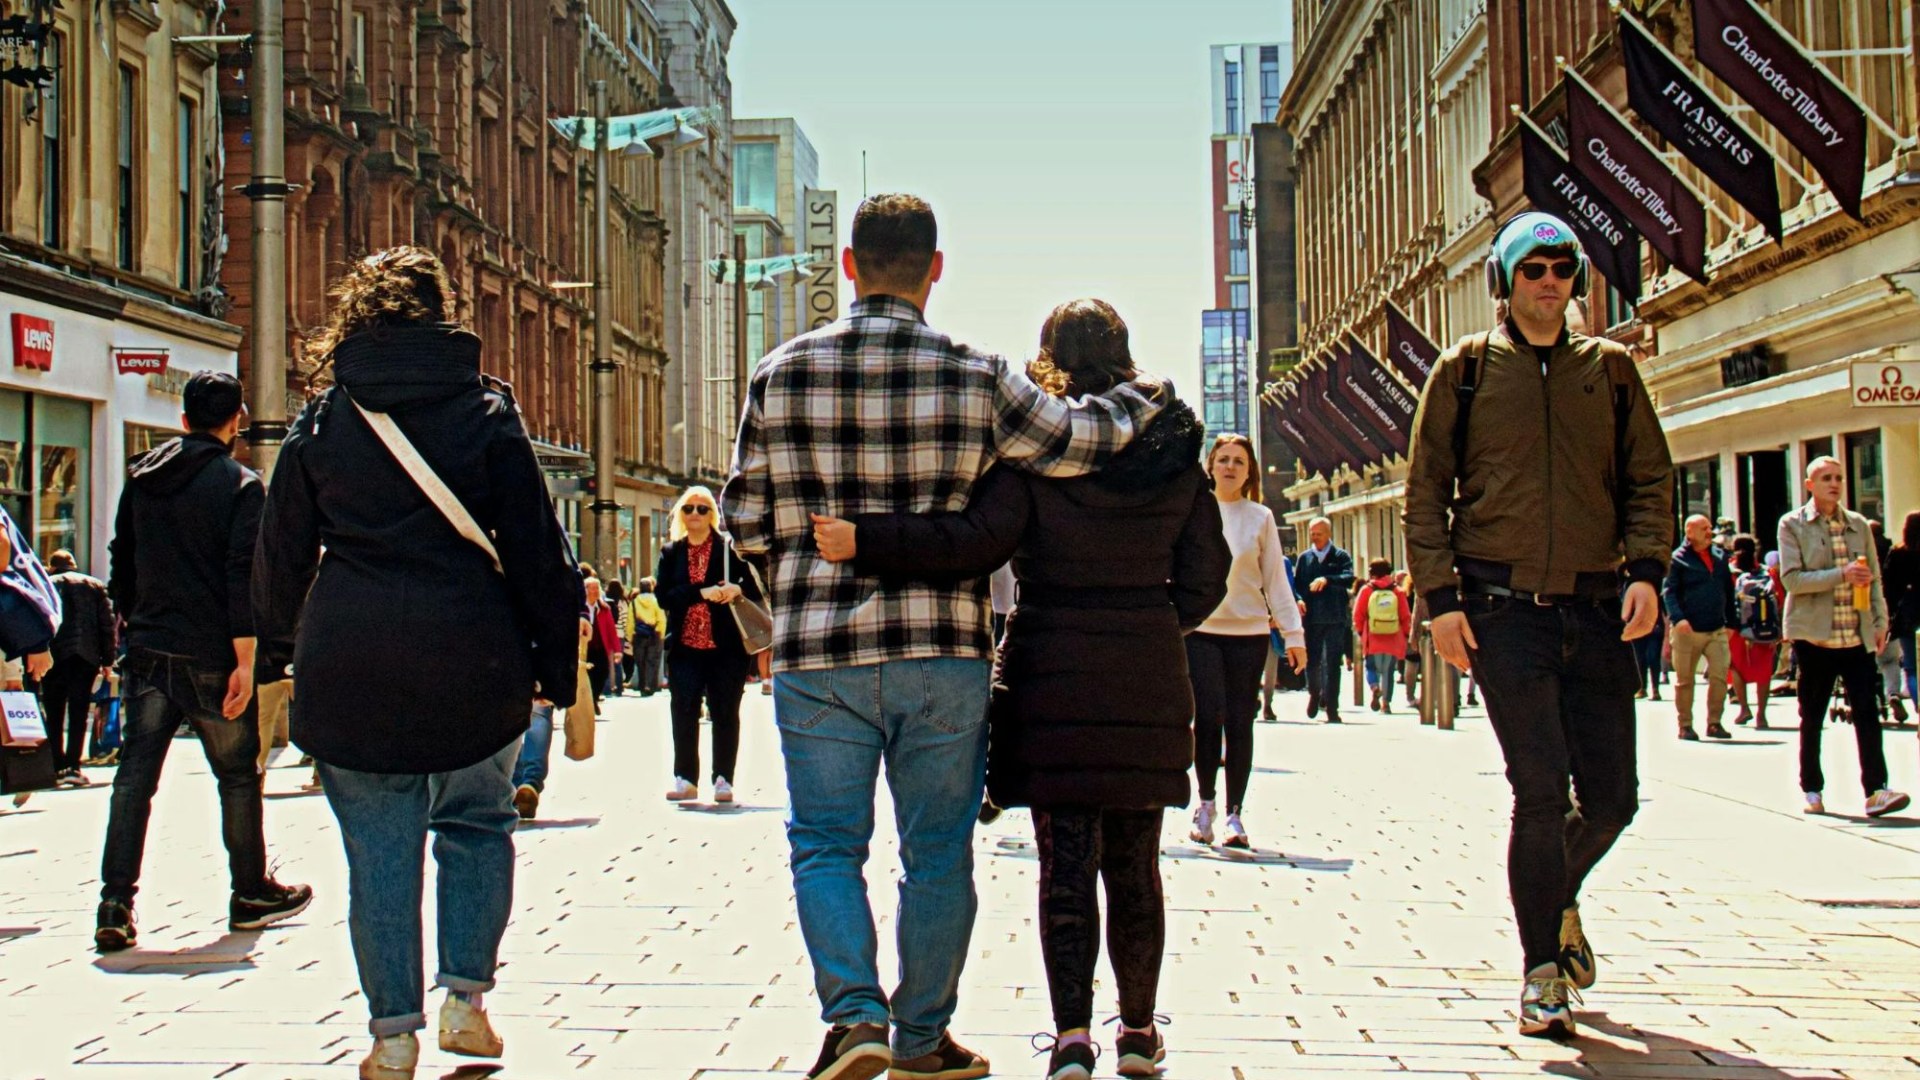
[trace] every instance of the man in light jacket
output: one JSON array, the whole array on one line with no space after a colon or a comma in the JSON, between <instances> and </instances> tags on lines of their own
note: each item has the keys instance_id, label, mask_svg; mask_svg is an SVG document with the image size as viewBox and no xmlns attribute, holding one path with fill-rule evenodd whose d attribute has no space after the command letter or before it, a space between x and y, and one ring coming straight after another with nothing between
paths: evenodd
<instances>
[{"instance_id":1,"label":"man in light jacket","mask_svg":"<svg viewBox=\"0 0 1920 1080\"><path fill-rule=\"evenodd\" d=\"M1808 463L1805 482L1810 502L1782 517L1778 523L1779 570L1787 594L1783 631L1791 642L1798 671L1800 774L1806 814L1824 814L1821 750L1822 726L1836 679L1844 683L1860 760L1867 815L1877 817L1904 809L1910 802L1907 794L1889 790L1877 694L1880 678L1874 658L1884 647L1890 626L1877 555L1866 518L1841 506L1845 470L1837 459L1823 455ZM1855 591L1867 589L1868 604L1856 604Z\"/></svg>"}]
</instances>

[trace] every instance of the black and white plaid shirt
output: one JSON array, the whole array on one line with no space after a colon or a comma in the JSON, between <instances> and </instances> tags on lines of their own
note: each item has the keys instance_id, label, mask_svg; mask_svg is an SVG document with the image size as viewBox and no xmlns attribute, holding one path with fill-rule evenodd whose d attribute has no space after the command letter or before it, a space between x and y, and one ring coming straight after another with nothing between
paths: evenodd
<instances>
[{"instance_id":1,"label":"black and white plaid shirt","mask_svg":"<svg viewBox=\"0 0 1920 1080\"><path fill-rule=\"evenodd\" d=\"M962 510L977 479L998 459L1050 477L1089 473L1124 445L1161 408L1132 383L1101 397L1070 399L1049 396L1008 360L972 350L931 329L912 303L887 295L858 300L845 319L788 342L764 358L751 379L729 479L721 500L722 514L737 549L770 556L775 637L772 662L777 670L806 670L932 657L986 658L991 655L987 578L946 589L923 584L890 586L819 557L812 541L811 511L845 518L859 513Z\"/></svg>"}]
</instances>

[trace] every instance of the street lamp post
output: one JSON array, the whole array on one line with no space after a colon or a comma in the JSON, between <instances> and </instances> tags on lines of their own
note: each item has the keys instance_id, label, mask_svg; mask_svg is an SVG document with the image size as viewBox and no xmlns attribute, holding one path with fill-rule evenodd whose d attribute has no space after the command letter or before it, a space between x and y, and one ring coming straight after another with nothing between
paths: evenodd
<instances>
[{"instance_id":1,"label":"street lamp post","mask_svg":"<svg viewBox=\"0 0 1920 1080\"><path fill-rule=\"evenodd\" d=\"M595 425L593 447L595 490L590 508L593 518L593 553L602 573L618 576L617 555L618 505L615 488L616 365L612 351L612 315L609 212L608 139L609 109L607 83L598 79L593 84L595 137L593 151L595 223L593 291L594 309L594 355L591 366Z\"/></svg>"},{"instance_id":2,"label":"street lamp post","mask_svg":"<svg viewBox=\"0 0 1920 1080\"><path fill-rule=\"evenodd\" d=\"M287 372L286 196L289 188L285 180L283 34L282 0L256 0L252 41L253 54L249 83L252 175L245 192L251 202L251 320L250 421L247 433L253 467L268 480L287 431L286 400Z\"/></svg>"},{"instance_id":3,"label":"street lamp post","mask_svg":"<svg viewBox=\"0 0 1920 1080\"><path fill-rule=\"evenodd\" d=\"M746 236L737 232L734 237L734 273L735 279L734 300L735 355L734 360L735 414L736 422L744 417L748 378L748 348L746 338L748 298L746 255Z\"/></svg>"}]
</instances>

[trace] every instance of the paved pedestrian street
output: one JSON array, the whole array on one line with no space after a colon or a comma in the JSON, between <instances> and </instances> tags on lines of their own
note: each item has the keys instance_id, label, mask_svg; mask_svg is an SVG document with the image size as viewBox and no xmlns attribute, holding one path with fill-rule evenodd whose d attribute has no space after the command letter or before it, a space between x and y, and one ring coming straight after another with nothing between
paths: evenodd
<instances>
[{"instance_id":1,"label":"paved pedestrian street","mask_svg":"<svg viewBox=\"0 0 1920 1080\"><path fill-rule=\"evenodd\" d=\"M1504 889L1506 790L1485 718L1470 709L1453 733L1420 728L1412 715L1350 711L1344 726L1307 724L1299 694L1281 696L1282 723L1262 725L1248 822L1257 850L1238 857L1189 844L1184 813L1167 817L1164 866L1171 924L1159 1011L1169 1015L1167 1077L1239 1080L1303 1076L1587 1076L1649 1078L1920 1077L1920 815L1872 822L1860 815L1851 738L1828 738L1831 817L1810 821L1797 811L1792 732L1739 730L1733 744L1676 742L1670 705L1642 705L1643 812L1592 882L1583 911L1603 966L1581 1014L1582 1038L1562 1046L1515 1034L1518 958ZM508 1045L500 1080L581 1075L678 1080L798 1075L813 1062L821 1031L791 897L783 832L783 786L769 700L749 687L739 803L731 808L666 803L667 697L613 701L592 762L556 761L541 819L522 828L514 914L489 1008ZM141 898L139 948L103 958L90 949L98 858L109 787L45 793L0 818L0 1069L7 1078L349 1078L369 1045L347 937L343 856L323 798L297 790L307 775L284 750L268 775L268 838L281 880L313 882L318 898L300 919L262 933L225 933L226 884L212 782L193 742L179 741L156 807ZM1010 1077L1041 1075L1027 1037L1051 1026L1033 916L1035 865L1026 816L1014 812L976 836L981 910L954 1030ZM1896 789L1920 783L1920 748L1912 727L1887 732ZM884 827L870 878L887 939L897 863ZM434 1048L427 1033L420 1077L488 1074ZM1101 1017L1112 1009L1111 979L1102 974Z\"/></svg>"}]
</instances>

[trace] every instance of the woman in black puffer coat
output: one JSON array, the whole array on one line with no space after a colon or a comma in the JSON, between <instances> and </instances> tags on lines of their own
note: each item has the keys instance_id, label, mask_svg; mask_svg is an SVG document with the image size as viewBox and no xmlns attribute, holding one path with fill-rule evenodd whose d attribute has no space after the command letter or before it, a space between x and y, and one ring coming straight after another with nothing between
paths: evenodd
<instances>
[{"instance_id":1,"label":"woman in black puffer coat","mask_svg":"<svg viewBox=\"0 0 1920 1080\"><path fill-rule=\"evenodd\" d=\"M480 374L480 339L450 323L453 290L437 257L405 246L354 263L333 291L330 323L315 345L337 383L303 410L281 451L268 492L254 567L253 591L261 665L274 678L299 673L291 723L292 740L313 756L346 849L351 893L348 925L376 1042L360 1076L396 1080L411 1076L418 1052L414 1032L425 1025L420 896L425 842L431 830L439 880L439 984L450 991L439 1017L442 1050L496 1058L502 1048L479 1001L492 984L498 949L511 909L515 821L510 775L535 702L574 701L583 597L581 579L509 389ZM387 415L488 537L499 561L461 533L381 439L367 413Z\"/></svg>"},{"instance_id":2,"label":"woman in black puffer coat","mask_svg":"<svg viewBox=\"0 0 1920 1080\"><path fill-rule=\"evenodd\" d=\"M855 566L864 574L919 580L984 576L1011 557L1019 591L998 659L991 707L988 791L997 806L1032 806L1040 868L1041 936L1058 1034L1049 1073L1093 1062L1087 1040L1100 919L1095 890L1104 878L1122 1025L1115 1047L1122 1075L1150 1075L1164 1050L1153 1020L1164 939L1164 908L1157 862L1163 808L1188 803L1194 707L1182 638L1222 602L1230 560L1216 500L1199 462L1203 430L1188 406L1175 401L1098 474L1065 480L1041 479L998 466L981 479L964 512L921 515L860 515L852 524ZM1061 306L1048 318L1032 375L1051 394L1096 394L1135 376L1124 322L1105 302L1081 299ZM828 523L815 530L827 557L843 553L847 523Z\"/></svg>"}]
</instances>

